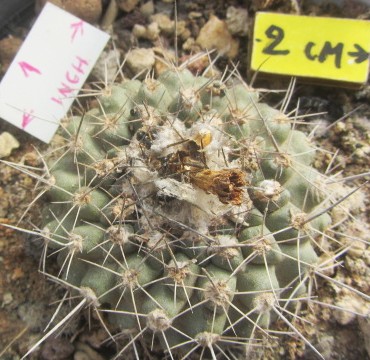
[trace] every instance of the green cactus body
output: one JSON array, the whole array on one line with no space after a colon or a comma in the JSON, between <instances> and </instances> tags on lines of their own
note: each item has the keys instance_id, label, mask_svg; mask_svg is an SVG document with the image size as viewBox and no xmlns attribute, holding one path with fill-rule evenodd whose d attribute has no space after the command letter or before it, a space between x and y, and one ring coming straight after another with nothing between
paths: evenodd
<instances>
[{"instance_id":1,"label":"green cactus body","mask_svg":"<svg viewBox=\"0 0 370 360\"><path fill-rule=\"evenodd\" d=\"M188 69L167 71L157 79L135 80L116 85L98 99L100 106L81 117L74 117L65 131L68 151L56 161L50 163L49 205L45 212L43 233L51 249L56 251L61 268L61 277L83 296L95 299L94 306L109 310L109 324L128 334L152 333L163 350L185 354L196 347L211 347L226 338L241 342L253 335L255 329L271 326L272 308L278 306L283 289L300 286L300 293L306 290L299 282L318 260L312 242L330 223L329 215L313 216L320 213L320 202L315 185L316 172L311 166L315 152L304 133L292 129L288 116L258 101L258 92L244 84L230 80L226 83L200 76L196 77Z\"/></svg>"}]
</instances>

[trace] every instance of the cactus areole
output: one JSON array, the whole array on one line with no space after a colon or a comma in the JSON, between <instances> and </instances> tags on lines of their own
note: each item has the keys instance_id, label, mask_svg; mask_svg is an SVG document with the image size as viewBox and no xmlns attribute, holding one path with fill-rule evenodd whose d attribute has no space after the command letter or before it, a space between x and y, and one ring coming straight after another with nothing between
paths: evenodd
<instances>
[{"instance_id":1,"label":"cactus areole","mask_svg":"<svg viewBox=\"0 0 370 360\"><path fill-rule=\"evenodd\" d=\"M63 131L66 143L63 154L48 162L48 202L44 211L42 234L60 266L60 278L74 294L84 297L89 304L106 315L109 328L127 335L127 349L137 340L173 355L185 356L200 347L213 353L234 344L244 344L253 339L258 331L269 326L276 317L276 309L307 292L304 279L318 260L314 247L315 239L330 223L330 216L323 210L321 194L316 184L317 172L311 165L315 156L315 150L304 133L294 128L292 119L281 112L259 101L259 93L238 79L220 80L194 75L185 68L166 71L156 79L130 80L113 86L98 98L98 106L85 113L82 117L73 117Z\"/></svg>"}]
</instances>

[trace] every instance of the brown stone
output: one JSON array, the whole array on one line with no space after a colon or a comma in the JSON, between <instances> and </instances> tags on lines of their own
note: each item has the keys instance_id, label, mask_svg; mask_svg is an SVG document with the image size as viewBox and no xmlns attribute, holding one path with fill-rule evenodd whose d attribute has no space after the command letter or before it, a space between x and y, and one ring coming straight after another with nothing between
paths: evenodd
<instances>
[{"instance_id":1,"label":"brown stone","mask_svg":"<svg viewBox=\"0 0 370 360\"><path fill-rule=\"evenodd\" d=\"M239 41L233 38L228 29L226 22L221 20L215 16L211 16L209 20L201 29L196 41L202 48L208 50L217 49L221 53L226 54L229 58L233 58L237 55L239 47Z\"/></svg>"},{"instance_id":2,"label":"brown stone","mask_svg":"<svg viewBox=\"0 0 370 360\"><path fill-rule=\"evenodd\" d=\"M41 11L41 10L47 1L65 10L87 22L94 23L98 22L102 14L102 0L36 0L36 12Z\"/></svg>"}]
</instances>

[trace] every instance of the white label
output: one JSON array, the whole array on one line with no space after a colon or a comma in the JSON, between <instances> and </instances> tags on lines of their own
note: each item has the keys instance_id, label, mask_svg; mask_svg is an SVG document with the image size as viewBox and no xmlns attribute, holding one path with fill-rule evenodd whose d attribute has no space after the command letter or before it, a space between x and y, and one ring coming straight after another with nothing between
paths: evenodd
<instances>
[{"instance_id":1,"label":"white label","mask_svg":"<svg viewBox=\"0 0 370 360\"><path fill-rule=\"evenodd\" d=\"M109 35L65 11L47 2L0 84L0 117L31 134L41 140L48 143L58 128L59 122L66 114L107 42Z\"/></svg>"}]
</instances>

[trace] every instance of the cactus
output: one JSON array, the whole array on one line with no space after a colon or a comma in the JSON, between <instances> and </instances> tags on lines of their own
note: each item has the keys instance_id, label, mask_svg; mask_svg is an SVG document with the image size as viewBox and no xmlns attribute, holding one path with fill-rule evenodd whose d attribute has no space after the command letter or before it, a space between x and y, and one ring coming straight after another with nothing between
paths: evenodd
<instances>
[{"instance_id":1,"label":"cactus","mask_svg":"<svg viewBox=\"0 0 370 360\"><path fill-rule=\"evenodd\" d=\"M314 247L315 240L332 222L322 204L323 196L316 182L317 172L311 165L316 152L304 133L293 128L291 118L259 101L259 93L235 78L224 81L194 75L185 68L167 70L156 79L148 77L142 82L134 80L114 85L98 98L98 106L79 117L73 117L63 131L66 141L62 155L49 160L46 182L49 202L44 210L42 234L48 249L58 258L60 280L102 313L107 313L109 326L127 335L129 339L122 352L140 337L151 346L157 346L171 354L188 355L199 347L207 349L214 355L215 349L222 351L231 342L244 343L258 331L269 327L273 319L298 296L308 291L303 280L319 260Z\"/></svg>"},{"instance_id":2,"label":"cactus","mask_svg":"<svg viewBox=\"0 0 370 360\"><path fill-rule=\"evenodd\" d=\"M315 275L323 274L327 264L319 259L320 249L319 239L332 222L328 212L334 201L322 182L324 178L312 165L316 151L306 135L295 127L294 121L282 112L260 101L260 94L237 77L225 79L196 76L184 67L169 69L156 79L149 76L143 81L129 80L112 85L98 96L96 106L80 116L73 116L63 128L64 145L51 151L45 162L45 176L33 175L43 183L47 199L43 212L43 223L40 231L48 254L56 259L59 269L57 276L49 275L82 300L64 321L84 306L93 307L112 338L114 332L123 335L125 342L117 357L140 341L152 349L163 351L171 357L186 358L198 349L216 359L218 353L225 355L231 345L258 345L258 336L267 334L275 319L279 319L319 355L317 351L289 320L297 303L302 299L310 298ZM29 353L43 340L62 325L58 325L30 349Z\"/></svg>"}]
</instances>

